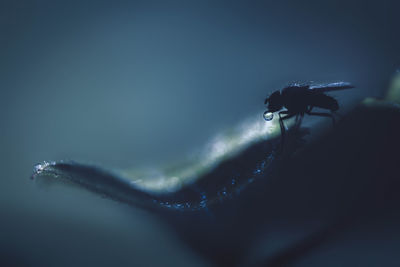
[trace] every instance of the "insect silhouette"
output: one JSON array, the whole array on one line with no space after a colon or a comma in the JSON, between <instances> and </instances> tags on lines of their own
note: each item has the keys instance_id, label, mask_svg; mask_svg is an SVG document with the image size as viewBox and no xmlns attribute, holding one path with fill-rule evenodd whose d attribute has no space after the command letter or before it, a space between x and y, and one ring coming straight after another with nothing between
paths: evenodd
<instances>
[{"instance_id":1,"label":"insect silhouette","mask_svg":"<svg viewBox=\"0 0 400 267\"><path fill-rule=\"evenodd\" d=\"M273 114L278 111L282 142L285 134L285 127L283 121L296 116L295 126L299 127L305 114L313 116L331 117L333 124L335 124L335 119L334 114L340 108L337 100L331 96L324 94L327 92L354 88L354 86L347 82L336 82L334 83L321 84L317 85L295 83L285 87L281 90L274 91L270 96L266 98L264 104L268 104L267 111L264 112L263 116L265 120L269 121L273 119ZM325 109L331 112L311 112L314 107ZM281 110L285 108L287 110Z\"/></svg>"}]
</instances>

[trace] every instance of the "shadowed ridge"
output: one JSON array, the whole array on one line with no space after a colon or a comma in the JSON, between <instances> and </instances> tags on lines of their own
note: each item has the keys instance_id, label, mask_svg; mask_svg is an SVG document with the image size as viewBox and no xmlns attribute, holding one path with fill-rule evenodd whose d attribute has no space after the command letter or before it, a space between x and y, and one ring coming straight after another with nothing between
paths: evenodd
<instances>
[{"instance_id":1,"label":"shadowed ridge","mask_svg":"<svg viewBox=\"0 0 400 267\"><path fill-rule=\"evenodd\" d=\"M346 116L334 130L328 133L286 162L286 168L280 170L279 178L282 183L274 185L275 189L279 191L286 186L281 184L290 181L291 185L298 190L304 188L312 199L305 201L302 216L311 218L315 217L327 221L326 226L322 229L311 233L303 239L288 246L254 265L259 266L292 266L300 259L309 255L316 249L334 238L341 233L358 227L371 220L393 213L400 201L398 194L400 190L400 181L398 177L398 151L400 151L400 126L400 107L380 104L376 106L360 106ZM303 201L298 199L291 191L285 191L301 206ZM301 181L295 181L297 175Z\"/></svg>"}]
</instances>

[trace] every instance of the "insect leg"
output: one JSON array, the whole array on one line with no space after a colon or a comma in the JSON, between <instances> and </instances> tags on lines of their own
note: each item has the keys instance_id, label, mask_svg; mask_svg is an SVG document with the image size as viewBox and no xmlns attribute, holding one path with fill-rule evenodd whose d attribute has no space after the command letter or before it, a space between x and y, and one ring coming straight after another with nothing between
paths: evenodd
<instances>
[{"instance_id":1,"label":"insect leg","mask_svg":"<svg viewBox=\"0 0 400 267\"><path fill-rule=\"evenodd\" d=\"M279 116L279 120L281 132L281 142L283 145L285 132L286 131L285 127L283 123L283 119L286 118L281 116L283 114L289 114L289 112L287 111L282 111L278 113Z\"/></svg>"},{"instance_id":2,"label":"insect leg","mask_svg":"<svg viewBox=\"0 0 400 267\"><path fill-rule=\"evenodd\" d=\"M287 111L282 111L278 113L279 117L279 121L281 129L281 132L284 132L286 128L285 128L283 123L283 119L284 119L288 116L283 117L280 115L285 114L289 114L289 112Z\"/></svg>"},{"instance_id":3,"label":"insect leg","mask_svg":"<svg viewBox=\"0 0 400 267\"><path fill-rule=\"evenodd\" d=\"M297 114L295 120L295 126L298 127L299 121L300 117L301 119L301 114Z\"/></svg>"},{"instance_id":4,"label":"insect leg","mask_svg":"<svg viewBox=\"0 0 400 267\"><path fill-rule=\"evenodd\" d=\"M296 128L299 128L302 122L303 116L304 118L304 113L302 113L297 116L299 117L298 120L296 116L296 121L297 119L296 123Z\"/></svg>"},{"instance_id":5,"label":"insect leg","mask_svg":"<svg viewBox=\"0 0 400 267\"><path fill-rule=\"evenodd\" d=\"M287 116L283 117L280 116L280 120L282 123L283 126L283 120L285 120L293 117L297 115L295 114L291 114L285 113L288 114Z\"/></svg>"},{"instance_id":6,"label":"insect leg","mask_svg":"<svg viewBox=\"0 0 400 267\"><path fill-rule=\"evenodd\" d=\"M285 120L291 118L299 114L291 114L287 111L283 111L278 113L280 118L281 129L283 127L285 130L286 128L284 127L283 120ZM283 117L282 118L281 114L287 114L287 116Z\"/></svg>"},{"instance_id":7,"label":"insect leg","mask_svg":"<svg viewBox=\"0 0 400 267\"><path fill-rule=\"evenodd\" d=\"M283 120L285 120L297 115L296 113L292 114L288 112L290 111L282 111L278 113L279 117L279 119L281 130L281 148L283 149L284 140L285 134L286 129L284 125ZM283 117L281 115L283 114L287 114L287 115Z\"/></svg>"}]
</instances>

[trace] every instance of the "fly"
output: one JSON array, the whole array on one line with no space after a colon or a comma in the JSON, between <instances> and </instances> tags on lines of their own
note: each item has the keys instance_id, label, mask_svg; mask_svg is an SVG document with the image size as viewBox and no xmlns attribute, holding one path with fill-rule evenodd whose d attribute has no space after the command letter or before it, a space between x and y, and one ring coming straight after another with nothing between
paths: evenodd
<instances>
[{"instance_id":1,"label":"fly","mask_svg":"<svg viewBox=\"0 0 400 267\"><path fill-rule=\"evenodd\" d=\"M266 98L264 104L268 105L267 108L263 115L264 119L268 121L272 120L275 112L278 112L282 139L283 140L285 132L285 127L283 121L296 116L296 125L299 126L305 114L315 116L330 117L334 125L335 121L334 114L340 108L337 100L331 96L324 94L327 92L354 88L354 86L347 82L334 82L336 83L320 84L318 85L294 83L280 90L276 91ZM325 109L330 112L312 112L314 107Z\"/></svg>"}]
</instances>

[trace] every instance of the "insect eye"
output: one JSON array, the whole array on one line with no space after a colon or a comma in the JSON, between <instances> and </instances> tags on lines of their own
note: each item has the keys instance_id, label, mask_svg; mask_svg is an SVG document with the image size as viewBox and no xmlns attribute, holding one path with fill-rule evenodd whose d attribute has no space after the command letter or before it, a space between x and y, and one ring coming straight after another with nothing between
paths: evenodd
<instances>
[{"instance_id":1,"label":"insect eye","mask_svg":"<svg viewBox=\"0 0 400 267\"><path fill-rule=\"evenodd\" d=\"M265 111L263 115L263 118L267 121L271 121L273 119L273 115L275 115L271 112L267 111Z\"/></svg>"}]
</instances>

